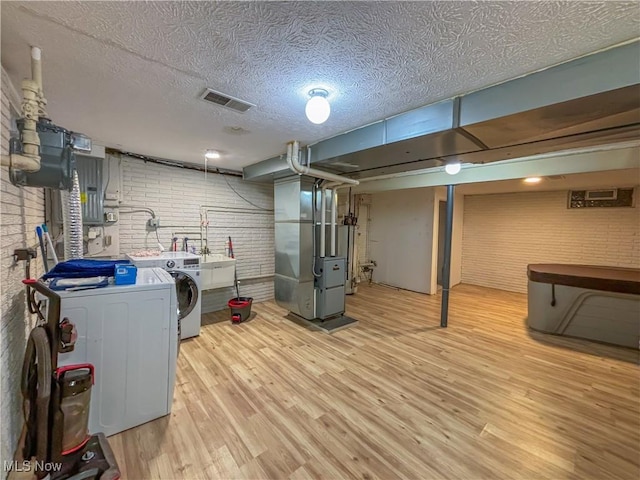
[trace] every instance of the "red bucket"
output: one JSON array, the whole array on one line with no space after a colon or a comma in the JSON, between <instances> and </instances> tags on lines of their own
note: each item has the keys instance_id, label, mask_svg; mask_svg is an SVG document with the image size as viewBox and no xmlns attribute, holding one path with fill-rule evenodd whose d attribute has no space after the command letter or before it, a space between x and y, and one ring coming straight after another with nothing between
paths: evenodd
<instances>
[{"instance_id":1,"label":"red bucket","mask_svg":"<svg viewBox=\"0 0 640 480\"><path fill-rule=\"evenodd\" d=\"M248 319L251 313L252 297L237 297L229 300L228 305L231 311L231 319L233 323L238 323L244 321Z\"/></svg>"}]
</instances>

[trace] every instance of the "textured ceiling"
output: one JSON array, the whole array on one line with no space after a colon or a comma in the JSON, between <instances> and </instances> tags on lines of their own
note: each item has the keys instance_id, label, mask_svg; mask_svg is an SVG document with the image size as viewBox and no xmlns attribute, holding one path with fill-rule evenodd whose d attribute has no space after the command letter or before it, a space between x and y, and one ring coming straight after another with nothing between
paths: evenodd
<instances>
[{"instance_id":1,"label":"textured ceiling","mask_svg":"<svg viewBox=\"0 0 640 480\"><path fill-rule=\"evenodd\" d=\"M635 2L273 2L1 2L2 62L17 88L21 79L29 76L29 44L43 48L43 74L50 115L58 125L89 134L97 142L142 154L202 164L204 149L213 148L223 151L220 167L236 169L283 152L287 141L297 139L307 144L420 106L510 79L639 36L640 10ZM310 124L303 114L309 88L321 86L330 91L331 118L322 126ZM207 86L258 105L244 115L200 101L198 97ZM242 127L249 133L234 135L229 127Z\"/></svg>"}]
</instances>

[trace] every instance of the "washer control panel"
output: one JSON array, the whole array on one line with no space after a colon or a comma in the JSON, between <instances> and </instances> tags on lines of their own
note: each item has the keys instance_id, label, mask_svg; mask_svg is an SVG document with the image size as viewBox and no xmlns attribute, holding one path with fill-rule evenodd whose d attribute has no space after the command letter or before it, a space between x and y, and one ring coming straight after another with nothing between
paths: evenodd
<instances>
[{"instance_id":1,"label":"washer control panel","mask_svg":"<svg viewBox=\"0 0 640 480\"><path fill-rule=\"evenodd\" d=\"M183 258L185 259L181 259L182 263L182 268L187 269L199 269L200 267L200 259L198 258Z\"/></svg>"},{"instance_id":2,"label":"washer control panel","mask_svg":"<svg viewBox=\"0 0 640 480\"><path fill-rule=\"evenodd\" d=\"M147 257L141 257L130 255L126 255L137 267L158 267L170 270L196 270L200 269L200 257L197 255L185 252L165 252L162 254L157 256Z\"/></svg>"}]
</instances>

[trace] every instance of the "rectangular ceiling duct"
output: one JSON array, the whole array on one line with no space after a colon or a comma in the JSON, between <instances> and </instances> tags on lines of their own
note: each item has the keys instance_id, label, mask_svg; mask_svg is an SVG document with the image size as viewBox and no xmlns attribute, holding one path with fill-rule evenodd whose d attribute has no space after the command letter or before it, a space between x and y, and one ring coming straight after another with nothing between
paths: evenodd
<instances>
[{"instance_id":1,"label":"rectangular ceiling duct","mask_svg":"<svg viewBox=\"0 0 640 480\"><path fill-rule=\"evenodd\" d=\"M485 163L564 150L640 140L640 41L630 43L584 57L491 87L413 110L328 139L311 146L311 163L321 169L359 179L441 166L445 162L454 160L466 163ZM244 168L244 179L269 182L287 171L285 159L275 157Z\"/></svg>"},{"instance_id":2,"label":"rectangular ceiling duct","mask_svg":"<svg viewBox=\"0 0 640 480\"><path fill-rule=\"evenodd\" d=\"M219 105L241 113L244 113L255 105L223 93L207 88L203 93L200 98L204 101Z\"/></svg>"}]
</instances>

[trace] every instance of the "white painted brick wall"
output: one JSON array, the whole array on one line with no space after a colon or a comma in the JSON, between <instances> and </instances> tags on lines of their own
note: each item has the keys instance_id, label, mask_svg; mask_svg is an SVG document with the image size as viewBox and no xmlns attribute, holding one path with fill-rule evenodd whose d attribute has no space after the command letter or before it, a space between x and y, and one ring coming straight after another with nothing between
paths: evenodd
<instances>
[{"instance_id":1,"label":"white painted brick wall","mask_svg":"<svg viewBox=\"0 0 640 480\"><path fill-rule=\"evenodd\" d=\"M1 311L0 336L0 351L1 387L0 409L2 416L0 435L0 465L13 458L23 423L22 416L22 401L19 386L22 363L27 336L33 326L32 319L25 304L25 290L21 282L24 277L24 263L13 266L12 255L15 248L34 247L38 244L35 227L44 222L44 194L42 189L28 188L17 188L10 183L7 168L3 166L0 170L0 262L1 266L0 285ZM9 79L3 67L2 72L1 117L1 153L7 155L10 124L10 102L16 104ZM32 276L38 276L44 273L39 253L37 260L31 264ZM6 477L6 472L2 471L2 477Z\"/></svg>"},{"instance_id":2,"label":"white painted brick wall","mask_svg":"<svg viewBox=\"0 0 640 480\"><path fill-rule=\"evenodd\" d=\"M122 157L122 203L151 208L160 219L159 237L162 244L168 251L173 233L180 238L179 249L185 236L193 239L199 253L200 205L209 205L217 207L254 208L238 196L230 189L225 180L244 197L260 207L273 209L273 186L269 184L250 183L236 177L219 175L208 172L206 185L203 172L149 163L128 157ZM274 220L272 212L256 214L224 213L211 212L209 216L209 248L214 253L224 253L225 239L232 237L239 279L274 274ZM155 232L146 230L145 224L150 215L143 213L121 214L119 224L121 254L144 248L157 248ZM255 302L273 299L273 278L241 281L240 295L253 297ZM228 300L235 295L232 288L206 291L203 297L203 313L224 309Z\"/></svg>"},{"instance_id":3,"label":"white painted brick wall","mask_svg":"<svg viewBox=\"0 0 640 480\"><path fill-rule=\"evenodd\" d=\"M470 196L465 196L462 263L462 282L523 293L527 291L526 265L533 263L559 263L584 264L640 268L640 212L638 208L607 208L567 209L567 191L553 191ZM639 193L637 188L634 195Z\"/></svg>"}]
</instances>

